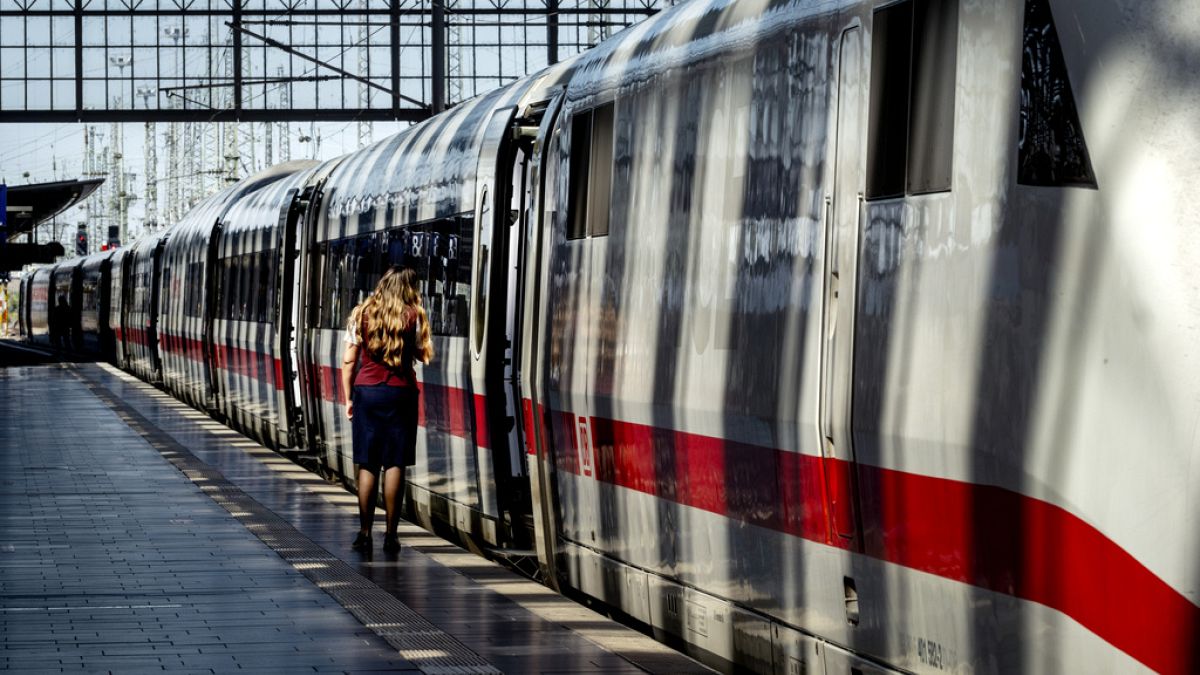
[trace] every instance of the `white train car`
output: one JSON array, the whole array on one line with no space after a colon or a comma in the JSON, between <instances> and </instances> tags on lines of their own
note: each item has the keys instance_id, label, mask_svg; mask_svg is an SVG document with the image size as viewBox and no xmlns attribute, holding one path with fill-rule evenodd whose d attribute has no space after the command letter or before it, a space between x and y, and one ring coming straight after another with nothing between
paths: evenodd
<instances>
[{"instance_id":1,"label":"white train car","mask_svg":"<svg viewBox=\"0 0 1200 675\"><path fill-rule=\"evenodd\" d=\"M299 259L299 236L304 214L299 204L307 185L328 171L329 165L293 162L295 172L232 201L216 233L213 296L213 367L222 392L220 412L229 423L265 444L278 449L303 446L299 381L296 369L295 328L298 318L296 289Z\"/></svg>"},{"instance_id":2,"label":"white train car","mask_svg":"<svg viewBox=\"0 0 1200 675\"><path fill-rule=\"evenodd\" d=\"M515 424L515 408L506 411L501 379L512 346L485 339L487 297L507 281L503 267L489 262L489 241L496 213L507 213L507 198L491 197L504 206L492 209L487 190L497 195L493 180L520 98L533 81L525 80L506 89L482 96L398 135L349 156L333 170L321 188L305 276L306 328L300 352L311 398L309 422L332 470L352 476L350 429L338 371L349 312L372 288L389 265L412 266L421 279L437 356L432 364L418 370L422 390L417 465L407 477L411 499L422 521L442 520L492 546L521 538L528 505L513 504L528 491L508 487L523 482L523 454L505 430Z\"/></svg>"},{"instance_id":3,"label":"white train car","mask_svg":"<svg viewBox=\"0 0 1200 675\"><path fill-rule=\"evenodd\" d=\"M79 266L79 323L81 339L81 351L90 356L111 360L115 358L114 335L110 322L111 306L111 273L113 252L105 251L83 258Z\"/></svg>"},{"instance_id":4,"label":"white train car","mask_svg":"<svg viewBox=\"0 0 1200 675\"><path fill-rule=\"evenodd\" d=\"M308 166L308 162L291 162L272 167L244 179L205 199L169 230L162 255L162 267L159 344L164 384L181 399L202 410L217 414L223 407L222 382L213 366L213 338L214 306L212 300L215 268L223 218L232 206L257 191Z\"/></svg>"},{"instance_id":5,"label":"white train car","mask_svg":"<svg viewBox=\"0 0 1200 675\"><path fill-rule=\"evenodd\" d=\"M58 263L52 269L50 279L50 293L54 304L49 311L49 332L52 345L69 351L78 352L83 351L83 338L81 326L81 268L84 258L77 258Z\"/></svg>"},{"instance_id":6,"label":"white train car","mask_svg":"<svg viewBox=\"0 0 1200 675\"><path fill-rule=\"evenodd\" d=\"M159 351L159 311L160 283L162 275L162 251L167 239L167 233L151 233L133 242L127 250L123 275L123 328L119 349L125 354L125 366L130 372L148 382L161 383L161 361Z\"/></svg>"},{"instance_id":7,"label":"white train car","mask_svg":"<svg viewBox=\"0 0 1200 675\"><path fill-rule=\"evenodd\" d=\"M204 295L218 327L201 365L221 374L229 419L279 447L295 443L323 457L329 472L354 478L338 370L347 315L391 263L418 270L439 357L423 369L418 464L407 478L416 513L496 548L532 547L549 583L597 598L715 664L761 672L1194 672L1200 668L1200 460L1195 429L1200 390L1199 313L1196 172L1200 6L1179 0L1129 5L1123 0L902 0L890 2L693 0L621 33L588 53L474 100L338 161L229 200L226 221L191 243L218 267L216 295ZM128 368L155 379L159 239L150 238L126 254L122 311ZM31 333L43 342L51 271L45 267L30 278Z\"/></svg>"},{"instance_id":8,"label":"white train car","mask_svg":"<svg viewBox=\"0 0 1200 675\"><path fill-rule=\"evenodd\" d=\"M27 339L36 344L51 347L50 314L54 301L52 293L51 276L53 269L53 265L36 268L29 276L28 291L23 296L26 303L25 308L29 329Z\"/></svg>"},{"instance_id":9,"label":"white train car","mask_svg":"<svg viewBox=\"0 0 1200 675\"><path fill-rule=\"evenodd\" d=\"M127 249L119 248L112 252L109 264L108 286L106 290L108 294L108 313L107 320L112 340L112 350L111 354L112 362L119 367L125 368L127 360L124 341L126 296L125 291L127 282L126 278L127 274L125 264L127 257Z\"/></svg>"},{"instance_id":10,"label":"white train car","mask_svg":"<svg viewBox=\"0 0 1200 675\"><path fill-rule=\"evenodd\" d=\"M1058 0L755 3L693 1L629 30L580 58L548 149L540 317L529 409L544 407L540 475L554 476L544 549L561 553L566 582L702 650L758 670L795 671L813 665L965 672L1193 672L1199 667L1200 479L1193 401L1200 400L1200 355L1190 348L1200 320L1195 281L1200 207L1193 186L1200 88L1181 82L1200 65L1195 4L1167 1L1125 12L1123 3Z\"/></svg>"}]
</instances>

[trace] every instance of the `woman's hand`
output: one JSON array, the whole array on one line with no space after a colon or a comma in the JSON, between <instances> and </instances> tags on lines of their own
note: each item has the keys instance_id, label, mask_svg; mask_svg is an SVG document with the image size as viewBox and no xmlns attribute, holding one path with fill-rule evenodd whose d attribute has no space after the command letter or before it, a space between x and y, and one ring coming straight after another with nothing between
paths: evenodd
<instances>
[{"instance_id":1,"label":"woman's hand","mask_svg":"<svg viewBox=\"0 0 1200 675\"><path fill-rule=\"evenodd\" d=\"M341 365L340 373L341 381L341 390L344 394L346 401L346 419L352 419L353 415L353 380L356 368L358 357L359 347L355 344L348 343L345 348Z\"/></svg>"}]
</instances>

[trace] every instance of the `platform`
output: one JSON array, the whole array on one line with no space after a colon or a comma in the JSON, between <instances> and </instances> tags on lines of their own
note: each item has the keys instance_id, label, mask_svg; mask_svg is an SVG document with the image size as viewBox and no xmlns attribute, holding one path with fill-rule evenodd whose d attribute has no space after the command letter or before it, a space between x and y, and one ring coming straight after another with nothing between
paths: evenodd
<instances>
[{"instance_id":1,"label":"platform","mask_svg":"<svg viewBox=\"0 0 1200 675\"><path fill-rule=\"evenodd\" d=\"M8 367L0 368L0 416L4 421L0 463L0 669L25 672L137 671L208 672L422 672L431 673L710 672L689 658L514 573L408 524L401 524L402 552L384 555L377 532L374 555L358 554L348 547L357 522L354 496L108 364L52 362L0 343Z\"/></svg>"}]
</instances>

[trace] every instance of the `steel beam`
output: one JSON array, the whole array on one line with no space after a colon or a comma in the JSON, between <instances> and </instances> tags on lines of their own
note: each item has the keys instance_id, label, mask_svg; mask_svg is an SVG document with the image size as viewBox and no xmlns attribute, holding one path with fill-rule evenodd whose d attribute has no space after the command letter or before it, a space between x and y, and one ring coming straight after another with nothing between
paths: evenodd
<instances>
[{"instance_id":1,"label":"steel beam","mask_svg":"<svg viewBox=\"0 0 1200 675\"><path fill-rule=\"evenodd\" d=\"M249 109L241 111L240 118L234 110L187 109L127 110L0 110L0 123L59 123L142 122L146 121L167 122L221 122L234 121L255 122L276 121L293 122L316 121L355 121L360 120L417 122L432 116L429 108L377 109L292 109L287 110L273 109Z\"/></svg>"}]
</instances>

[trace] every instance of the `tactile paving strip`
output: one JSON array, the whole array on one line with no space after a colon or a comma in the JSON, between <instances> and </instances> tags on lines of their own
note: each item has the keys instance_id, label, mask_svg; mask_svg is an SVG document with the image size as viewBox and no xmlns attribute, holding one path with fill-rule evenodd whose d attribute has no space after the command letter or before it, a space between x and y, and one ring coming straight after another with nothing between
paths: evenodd
<instances>
[{"instance_id":1,"label":"tactile paving strip","mask_svg":"<svg viewBox=\"0 0 1200 675\"><path fill-rule=\"evenodd\" d=\"M397 649L400 655L425 673L436 675L495 674L501 671L454 638L425 620L422 616L357 572L352 567L306 537L286 521L247 495L218 472L197 458L168 434L157 427L105 387L72 370L99 398L116 411L119 417L212 499L225 509L275 552L354 615L364 625Z\"/></svg>"}]
</instances>

